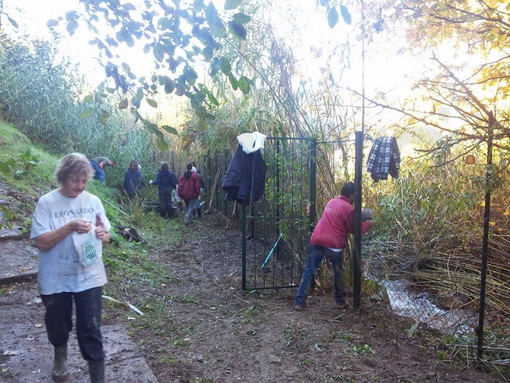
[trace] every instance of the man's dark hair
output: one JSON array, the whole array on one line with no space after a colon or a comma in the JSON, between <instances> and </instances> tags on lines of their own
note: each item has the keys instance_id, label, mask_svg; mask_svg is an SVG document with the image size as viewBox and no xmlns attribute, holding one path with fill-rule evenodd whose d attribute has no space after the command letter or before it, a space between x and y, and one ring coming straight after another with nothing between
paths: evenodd
<instances>
[{"instance_id":1,"label":"man's dark hair","mask_svg":"<svg viewBox=\"0 0 510 383\"><path fill-rule=\"evenodd\" d=\"M354 193L355 189L355 186L353 182L348 182L344 184L341 190L341 195L347 198Z\"/></svg>"}]
</instances>

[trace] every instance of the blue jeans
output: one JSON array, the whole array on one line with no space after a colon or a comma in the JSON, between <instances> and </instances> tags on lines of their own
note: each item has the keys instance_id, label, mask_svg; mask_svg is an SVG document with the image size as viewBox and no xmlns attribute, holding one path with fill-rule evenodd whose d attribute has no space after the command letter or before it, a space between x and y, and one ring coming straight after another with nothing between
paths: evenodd
<instances>
[{"instance_id":1,"label":"blue jeans","mask_svg":"<svg viewBox=\"0 0 510 383\"><path fill-rule=\"evenodd\" d=\"M185 204L187 208L186 214L185 217L185 222L189 222L188 223L192 221L194 217L194 212L197 207L198 202L198 198L193 198L195 199L185 200Z\"/></svg>"},{"instance_id":2,"label":"blue jeans","mask_svg":"<svg viewBox=\"0 0 510 383\"><path fill-rule=\"evenodd\" d=\"M76 330L80 351L84 359L88 361L100 361L104 360L104 354L102 336L100 328L101 320L102 298L103 287L97 287L77 293L72 293L66 292L48 295L40 295L46 310L44 318L49 341L55 347L62 346L68 342L69 334L73 327L72 319L73 307L73 297L76 310Z\"/></svg>"},{"instance_id":3,"label":"blue jeans","mask_svg":"<svg viewBox=\"0 0 510 383\"><path fill-rule=\"evenodd\" d=\"M325 255L333 266L334 276L334 296L337 304L345 304L345 292L344 288L342 267L343 261L343 250L339 252L335 252L325 247L317 245L309 245L306 265L302 277L299 288L296 294L295 301L295 305L300 306L304 306L305 302L310 290L311 285L315 277L315 274Z\"/></svg>"},{"instance_id":4,"label":"blue jeans","mask_svg":"<svg viewBox=\"0 0 510 383\"><path fill-rule=\"evenodd\" d=\"M96 162L91 160L90 163L95 172L93 176L93 179L97 179L101 182L105 182L105 174L103 170L99 166Z\"/></svg>"}]
</instances>

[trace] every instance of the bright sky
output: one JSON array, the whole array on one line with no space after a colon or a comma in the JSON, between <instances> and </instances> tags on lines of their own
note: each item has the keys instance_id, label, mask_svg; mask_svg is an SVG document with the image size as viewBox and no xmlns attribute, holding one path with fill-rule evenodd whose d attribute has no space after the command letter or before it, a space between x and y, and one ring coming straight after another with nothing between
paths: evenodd
<instances>
[{"instance_id":1,"label":"bright sky","mask_svg":"<svg viewBox=\"0 0 510 383\"><path fill-rule=\"evenodd\" d=\"M299 62L300 71L312 78L319 78L320 69L328 66L332 67L336 83L340 81L344 87L361 91L361 45L356 39L358 32L355 28L361 17L357 9L351 8L352 24L348 25L340 18L334 29L329 28L325 8L317 6L314 0L272 0L271 10L267 16L277 34L281 35L292 48ZM412 74L406 75L406 69L420 67L415 60L398 53L399 46L393 42L389 49L386 41L375 42L367 46L365 70L365 88L367 97L374 97L377 90L396 96L400 95L411 86ZM78 0L4 0L4 12L17 21L20 27L20 32L34 36L49 37L46 22L78 7ZM78 32L71 38L65 38L62 44L64 54L76 59L87 76L93 82L98 82L104 79L104 69L97 63L98 51L87 43L90 37L82 27ZM331 52L331 47L341 44L347 39L351 42L351 53L352 57L350 70L340 78L345 62L341 62L339 55ZM126 48L126 62L138 73L137 68L146 68L149 58L145 59L139 53L133 54ZM5 17L1 20L3 29L10 26ZM216 0L219 10L223 4L223 0ZM334 73L337 66L339 73ZM388 131L382 134L392 133Z\"/></svg>"},{"instance_id":2,"label":"bright sky","mask_svg":"<svg viewBox=\"0 0 510 383\"><path fill-rule=\"evenodd\" d=\"M22 35L26 34L34 38L50 38L51 36L46 25L48 20L62 16L67 12L78 7L78 0L4 0L4 12L12 18L18 23L19 27L18 33ZM80 63L80 67L84 69L84 74L93 81L98 78L104 78L104 71L98 64L97 59L98 55L96 50L87 43L91 36L80 31L71 38L63 40L61 44L63 54L75 59ZM11 26L5 16L2 20L2 27L12 31L16 31Z\"/></svg>"},{"instance_id":3,"label":"bright sky","mask_svg":"<svg viewBox=\"0 0 510 383\"><path fill-rule=\"evenodd\" d=\"M321 66L325 66L330 59L330 47L348 38L354 40L356 32L355 27L360 18L355 9L350 8L353 20L351 25L345 24L341 17L334 29L328 27L325 7L316 7L316 2L312 0L273 0L272 5L275 11L270 12L271 24L276 31L283 36L290 36L291 41L286 41L293 47L296 57L301 61L304 71L318 71ZM20 26L20 31L28 33L33 36L49 37L46 25L47 20L64 14L68 11L77 8L78 0L4 0L4 11L17 21ZM99 70L102 76L102 69L98 68L96 64L97 51L87 43L90 37L80 28L78 33L71 38L63 41L64 52L73 57L77 57L87 72ZM365 75L367 84L377 83L384 87L391 86L391 82L395 72L402 73L402 69L396 69L395 65L400 66L394 59L396 52L387 52L391 56L383 57L375 64L367 61ZM358 61L354 60L353 72L357 76L351 76L346 79L354 87L359 88L361 73L356 67L360 65ZM354 58L361 55L360 46L353 46L352 54ZM136 67L136 61L140 61L140 55L131 55L130 64ZM10 27L7 19L3 18L3 27ZM409 67L408 63L401 61L404 66ZM143 60L139 65L144 68ZM223 4L223 0L218 0L219 4ZM291 14L292 20L288 19Z\"/></svg>"}]
</instances>

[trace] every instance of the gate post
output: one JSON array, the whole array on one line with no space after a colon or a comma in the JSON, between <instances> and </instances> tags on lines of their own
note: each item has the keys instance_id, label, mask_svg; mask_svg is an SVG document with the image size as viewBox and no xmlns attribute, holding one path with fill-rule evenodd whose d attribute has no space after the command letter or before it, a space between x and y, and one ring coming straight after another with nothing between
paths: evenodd
<instances>
[{"instance_id":1,"label":"gate post","mask_svg":"<svg viewBox=\"0 0 510 383\"><path fill-rule=\"evenodd\" d=\"M489 247L489 235L491 204L491 192L493 185L493 173L491 168L493 161L493 132L494 116L492 111L489 116L488 136L487 145L487 160L485 182L485 200L483 224L482 262L481 268L480 291L479 320L477 331L478 338L477 341L477 359L480 361L483 355L484 331L484 323L486 296L486 288L487 270Z\"/></svg>"},{"instance_id":2,"label":"gate post","mask_svg":"<svg viewBox=\"0 0 510 383\"><path fill-rule=\"evenodd\" d=\"M310 139L310 161L309 168L310 166L309 195L309 207L310 205L309 214L310 230L310 234L312 233L315 225L317 212L316 211L316 168L317 166L316 161L316 157L317 139Z\"/></svg>"},{"instance_id":3,"label":"gate post","mask_svg":"<svg viewBox=\"0 0 510 383\"><path fill-rule=\"evenodd\" d=\"M355 215L354 240L353 263L353 308L357 310L360 306L361 300L361 216L362 194L362 167L363 145L363 131L356 131L355 136Z\"/></svg>"},{"instance_id":4,"label":"gate post","mask_svg":"<svg viewBox=\"0 0 510 383\"><path fill-rule=\"evenodd\" d=\"M241 221L242 243L242 290L246 290L247 288L246 274L247 260L246 226L246 205L245 201L240 203L242 207ZM234 200L234 204L238 203Z\"/></svg>"}]
</instances>

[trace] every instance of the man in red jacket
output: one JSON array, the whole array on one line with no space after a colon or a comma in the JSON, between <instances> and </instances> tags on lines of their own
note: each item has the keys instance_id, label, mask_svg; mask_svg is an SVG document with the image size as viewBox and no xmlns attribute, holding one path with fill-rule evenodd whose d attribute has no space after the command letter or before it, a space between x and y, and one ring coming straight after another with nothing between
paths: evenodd
<instances>
[{"instance_id":1,"label":"man in red jacket","mask_svg":"<svg viewBox=\"0 0 510 383\"><path fill-rule=\"evenodd\" d=\"M345 295L342 272L343 254L343 250L347 243L347 238L349 233L354 233L354 183L348 182L342 187L340 196L329 201L326 206L323 213L312 234L310 240L306 265L302 277L300 285L295 297L294 306L295 310L301 310L304 308L306 299L316 272L321 263L322 259L326 256L332 264L334 273L334 295L337 306L342 308L345 304ZM372 224L371 220L362 221L362 234L367 233L370 229Z\"/></svg>"},{"instance_id":2,"label":"man in red jacket","mask_svg":"<svg viewBox=\"0 0 510 383\"><path fill-rule=\"evenodd\" d=\"M184 221L185 225L188 225L192 220L194 216L194 212L197 206L198 200L200 193L200 178L196 172L192 172L193 165L190 163L186 165L186 170L187 169L179 179L177 193L179 197L184 200L187 210Z\"/></svg>"}]
</instances>

